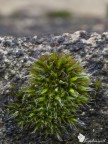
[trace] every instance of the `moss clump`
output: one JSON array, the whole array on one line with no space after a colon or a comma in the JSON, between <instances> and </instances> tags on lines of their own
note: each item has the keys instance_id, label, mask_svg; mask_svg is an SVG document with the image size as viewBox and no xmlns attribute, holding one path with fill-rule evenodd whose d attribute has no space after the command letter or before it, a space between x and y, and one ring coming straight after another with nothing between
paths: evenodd
<instances>
[{"instance_id":1,"label":"moss clump","mask_svg":"<svg viewBox=\"0 0 108 144\"><path fill-rule=\"evenodd\" d=\"M62 53L51 53L53 54L41 56L31 67L30 72L29 86L23 88L16 94L15 101L9 105L9 110L12 115L15 119L19 126L25 128L29 129L33 132L36 132L40 134L42 133L46 136L49 135L53 135L60 139L60 136L62 132L68 132L67 127L73 126L77 121L77 118L76 113L79 107L80 107L87 103L89 99L88 96L88 91L90 90L89 86L90 82L89 76L87 75L85 70L83 69L82 65L75 61L70 55Z\"/></svg>"},{"instance_id":2,"label":"moss clump","mask_svg":"<svg viewBox=\"0 0 108 144\"><path fill-rule=\"evenodd\" d=\"M102 89L102 82L101 81L97 79L94 84L93 87L94 85L94 90L98 91Z\"/></svg>"},{"instance_id":3,"label":"moss clump","mask_svg":"<svg viewBox=\"0 0 108 144\"><path fill-rule=\"evenodd\" d=\"M48 13L48 17L53 18L68 18L72 17L72 14L70 12L63 10L61 11L53 11Z\"/></svg>"}]
</instances>

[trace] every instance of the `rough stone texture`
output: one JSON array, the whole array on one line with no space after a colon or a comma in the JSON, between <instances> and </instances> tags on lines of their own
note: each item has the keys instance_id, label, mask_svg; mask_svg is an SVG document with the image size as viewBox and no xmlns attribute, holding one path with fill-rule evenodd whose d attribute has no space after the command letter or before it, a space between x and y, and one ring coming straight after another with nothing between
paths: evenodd
<instances>
[{"instance_id":1,"label":"rough stone texture","mask_svg":"<svg viewBox=\"0 0 108 144\"><path fill-rule=\"evenodd\" d=\"M10 133L10 136L12 133L12 129L14 129L10 123L5 120L2 121L2 119L5 114L4 105L6 105L6 102L11 100L9 99L8 93L12 84L16 82L20 86L27 81L28 76L29 72L29 69L32 63L37 60L40 55L44 55L46 53L50 53L54 51L61 52L69 53L70 55L74 56L77 61L82 62L83 66L88 70L88 72L94 80L97 78L102 81L102 84L104 88L104 93L102 94L104 98L103 105L104 105L100 111L99 111L103 116L104 114L104 119L108 118L108 33L106 32L100 35L101 34L93 33L88 33L85 31L78 31L72 34L66 33L58 36L56 36L51 35L42 37L37 36L31 37L16 38L12 37L0 37L0 108L0 139L2 144L6 143L10 144L25 143L29 144L30 143L35 144L35 142L30 142L32 141L28 139L26 142L17 141L19 142L13 141L12 138L5 136ZM95 127L99 130L98 131L97 133L101 135L101 134L105 136L101 137L108 140L108 127L105 128L103 123L97 122L96 121L96 117L98 120L97 115L93 120L91 117L91 121L94 120L97 125L93 127L89 131L89 132L94 133L92 132L96 131ZM93 111L96 111L96 109L90 108L91 113L94 114ZM82 129L87 126L83 123L80 124L84 127ZM82 115L86 115L86 110ZM105 125L108 125L107 121L105 121ZM90 135L88 135L88 138L90 138ZM5 117L4 119L9 119ZM93 135L91 134L92 135L92 139L93 139Z\"/></svg>"}]
</instances>

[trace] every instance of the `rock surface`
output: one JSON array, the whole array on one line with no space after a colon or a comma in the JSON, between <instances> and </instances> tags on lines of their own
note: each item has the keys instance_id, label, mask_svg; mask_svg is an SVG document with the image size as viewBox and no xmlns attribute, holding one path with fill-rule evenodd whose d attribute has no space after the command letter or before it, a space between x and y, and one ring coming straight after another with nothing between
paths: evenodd
<instances>
[{"instance_id":1,"label":"rock surface","mask_svg":"<svg viewBox=\"0 0 108 144\"><path fill-rule=\"evenodd\" d=\"M82 63L84 67L88 70L88 72L94 80L97 78L102 81L102 84L104 88L103 92L99 95L103 95L98 98L95 104L90 105L90 108L86 109L85 112L81 113L82 118L82 122L80 124L83 133L90 139L95 139L100 137L101 141L103 139L108 142L108 33L106 32L102 34L92 33L88 33L85 31L78 31L72 34L67 33L57 36L52 35L41 37L38 36L30 37L17 38L13 37L0 37L0 108L0 138L1 144L7 143L10 144L22 144L24 143L29 144L29 143L33 144L37 143L28 138L24 141L20 139L21 140L14 140L12 133L13 126L9 120L7 123L7 119L5 114L4 105L6 105L7 101L10 101L8 94L13 83L17 83L20 87L26 81L29 73L29 69L32 63L37 60L40 55L44 55L46 53L50 53L54 51L68 53L73 56L74 56L76 60ZM76 144L79 142L75 135L76 140ZM102 116L101 120L98 118ZM96 110L98 110L97 112L96 114ZM73 142L72 140L70 144ZM85 133L88 132L88 134Z\"/></svg>"}]
</instances>

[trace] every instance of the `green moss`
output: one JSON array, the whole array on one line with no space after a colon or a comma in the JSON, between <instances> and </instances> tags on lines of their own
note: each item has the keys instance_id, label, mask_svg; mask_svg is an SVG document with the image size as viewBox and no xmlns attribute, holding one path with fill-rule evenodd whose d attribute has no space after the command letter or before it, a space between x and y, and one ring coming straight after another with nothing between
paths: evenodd
<instances>
[{"instance_id":1,"label":"green moss","mask_svg":"<svg viewBox=\"0 0 108 144\"><path fill-rule=\"evenodd\" d=\"M25 128L37 133L42 134L42 132L45 136L50 135L52 135L60 139L62 132L66 132L68 131L67 127L71 127L72 126L77 122L77 118L76 114L78 109L88 102L89 99L88 94L90 81L89 77L86 73L86 70L84 70L81 64L80 64L76 61L70 55L62 53L51 53L53 54L41 56L31 67L30 71L30 75L29 84L27 87L23 87L16 95L15 93L15 101L8 106L10 112L13 117L16 121L20 127Z\"/></svg>"},{"instance_id":2,"label":"green moss","mask_svg":"<svg viewBox=\"0 0 108 144\"><path fill-rule=\"evenodd\" d=\"M102 89L102 82L100 80L96 80L94 84L94 88L96 91L100 91L98 90Z\"/></svg>"},{"instance_id":3,"label":"green moss","mask_svg":"<svg viewBox=\"0 0 108 144\"><path fill-rule=\"evenodd\" d=\"M68 18L72 17L72 14L70 12L63 10L59 11L53 11L48 13L48 17L53 18L58 18L56 17L64 18Z\"/></svg>"}]
</instances>

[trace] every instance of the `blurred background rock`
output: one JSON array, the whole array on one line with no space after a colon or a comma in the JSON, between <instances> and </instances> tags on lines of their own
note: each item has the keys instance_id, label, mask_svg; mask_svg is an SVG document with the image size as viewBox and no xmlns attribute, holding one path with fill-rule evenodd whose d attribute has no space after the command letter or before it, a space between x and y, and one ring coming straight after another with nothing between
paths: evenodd
<instances>
[{"instance_id":1,"label":"blurred background rock","mask_svg":"<svg viewBox=\"0 0 108 144\"><path fill-rule=\"evenodd\" d=\"M71 33L78 30L86 30L90 32L95 32L93 31L100 33L108 30L108 0L0 0L0 36L4 36L8 35L13 36L32 36L40 34L54 34L56 35L69 32L70 33Z\"/></svg>"}]
</instances>

